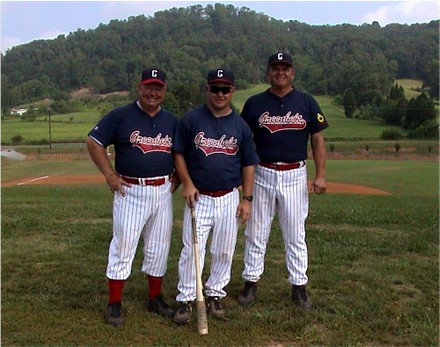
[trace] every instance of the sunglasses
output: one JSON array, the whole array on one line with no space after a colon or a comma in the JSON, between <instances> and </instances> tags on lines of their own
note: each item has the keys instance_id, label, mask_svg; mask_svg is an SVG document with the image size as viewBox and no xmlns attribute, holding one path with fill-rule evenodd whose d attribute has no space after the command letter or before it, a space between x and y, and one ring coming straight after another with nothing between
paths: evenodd
<instances>
[{"instance_id":1,"label":"sunglasses","mask_svg":"<svg viewBox=\"0 0 440 347\"><path fill-rule=\"evenodd\" d=\"M213 86L209 86L209 91L214 94L219 94L221 91L223 95L227 95L227 94L231 93L232 89L232 87L227 87Z\"/></svg>"}]
</instances>

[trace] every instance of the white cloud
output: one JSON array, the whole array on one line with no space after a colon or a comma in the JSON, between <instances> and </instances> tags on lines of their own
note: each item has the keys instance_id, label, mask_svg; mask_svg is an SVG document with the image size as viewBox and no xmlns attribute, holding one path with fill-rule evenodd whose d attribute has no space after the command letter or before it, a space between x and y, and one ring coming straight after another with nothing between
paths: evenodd
<instances>
[{"instance_id":1,"label":"white cloud","mask_svg":"<svg viewBox=\"0 0 440 347\"><path fill-rule=\"evenodd\" d=\"M392 23L426 23L439 18L439 1L405 1L403 2L397 2L390 5L380 7L380 8L372 12L367 13L362 18L363 23L371 23L374 21L378 21L380 25L386 25Z\"/></svg>"}]
</instances>

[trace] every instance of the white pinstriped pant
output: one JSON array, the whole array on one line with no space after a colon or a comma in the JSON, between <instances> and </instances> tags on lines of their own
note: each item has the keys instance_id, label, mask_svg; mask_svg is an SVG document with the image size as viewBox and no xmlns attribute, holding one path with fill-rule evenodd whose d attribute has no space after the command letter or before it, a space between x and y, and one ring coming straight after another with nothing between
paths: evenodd
<instances>
[{"instance_id":1,"label":"white pinstriped pant","mask_svg":"<svg viewBox=\"0 0 440 347\"><path fill-rule=\"evenodd\" d=\"M238 221L236 216L236 212L239 202L239 193L237 188L232 192L220 197L211 197L204 195L200 195L198 200L195 205L196 226L197 230L201 271L203 272L207 241L212 228L212 237L210 245L211 261L210 274L205 286L205 295L210 296L224 297L227 295L223 288L229 283L231 276L231 267L237 239L238 227ZM187 205L185 207L183 225L183 247L179 261L179 278L178 287L179 293L175 299L180 302L187 301L194 301L196 298L196 289L195 266L194 262L191 217L190 210Z\"/></svg>"},{"instance_id":2,"label":"white pinstriped pant","mask_svg":"<svg viewBox=\"0 0 440 347\"><path fill-rule=\"evenodd\" d=\"M166 273L168 256L170 247L173 215L172 204L171 182L167 179L165 184L158 186L148 186L134 185L125 188L125 198L118 192L114 193L113 208L113 237L109 249L108 262L106 274L109 279L124 280L131 274L132 264L141 234L144 240L143 253L144 257L141 271L152 276L161 277Z\"/></svg>"},{"instance_id":3,"label":"white pinstriped pant","mask_svg":"<svg viewBox=\"0 0 440 347\"><path fill-rule=\"evenodd\" d=\"M277 211L281 230L283 234L286 256L286 263L289 275L289 283L296 285L304 285L309 281L306 273L308 265L308 254L305 239L305 222L308 215L308 206L307 173L306 166L293 170L279 171L258 165L255 172L254 191L254 199L251 218L248 222L245 232L245 267L242 275L245 281L257 282L264 271L264 259L274 217Z\"/></svg>"}]
</instances>

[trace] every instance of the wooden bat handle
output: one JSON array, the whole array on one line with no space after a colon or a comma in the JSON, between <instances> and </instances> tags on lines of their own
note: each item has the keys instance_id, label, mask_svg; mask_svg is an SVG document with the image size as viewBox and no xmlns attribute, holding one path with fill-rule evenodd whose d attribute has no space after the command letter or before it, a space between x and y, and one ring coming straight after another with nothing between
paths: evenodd
<instances>
[{"instance_id":1,"label":"wooden bat handle","mask_svg":"<svg viewBox=\"0 0 440 347\"><path fill-rule=\"evenodd\" d=\"M201 271L199 254L198 241L196 229L195 210L194 208L191 208L192 229L193 235L193 249L195 265L196 279L196 302L197 312L198 328L199 334L203 335L208 334L208 325L206 307L204 298L203 293L203 289Z\"/></svg>"}]
</instances>

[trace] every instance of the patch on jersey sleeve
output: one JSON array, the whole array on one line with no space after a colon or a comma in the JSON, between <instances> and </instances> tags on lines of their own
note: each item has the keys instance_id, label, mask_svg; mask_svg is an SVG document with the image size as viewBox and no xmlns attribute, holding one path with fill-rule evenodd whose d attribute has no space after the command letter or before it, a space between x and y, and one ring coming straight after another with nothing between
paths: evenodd
<instances>
[{"instance_id":1,"label":"patch on jersey sleeve","mask_svg":"<svg viewBox=\"0 0 440 347\"><path fill-rule=\"evenodd\" d=\"M325 118L321 113L317 113L317 115L316 116L319 123L323 124L327 123L327 122Z\"/></svg>"}]
</instances>

